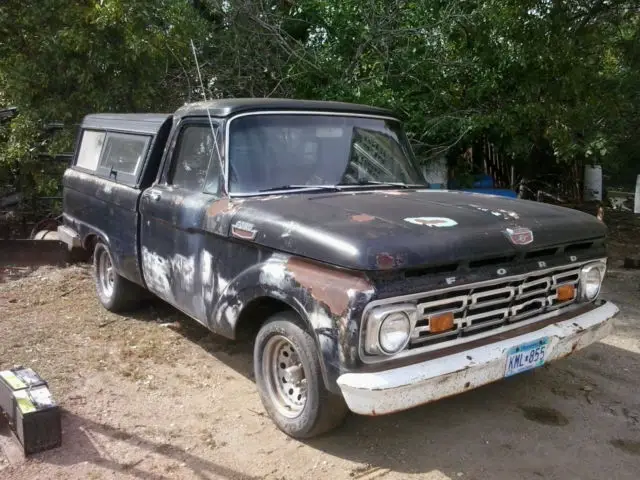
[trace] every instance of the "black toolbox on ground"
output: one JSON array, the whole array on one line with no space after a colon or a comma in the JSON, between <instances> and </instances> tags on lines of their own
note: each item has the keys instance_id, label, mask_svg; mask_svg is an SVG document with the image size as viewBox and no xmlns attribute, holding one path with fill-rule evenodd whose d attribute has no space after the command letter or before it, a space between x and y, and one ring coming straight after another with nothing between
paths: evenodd
<instances>
[{"instance_id":1,"label":"black toolbox on ground","mask_svg":"<svg viewBox=\"0 0 640 480\"><path fill-rule=\"evenodd\" d=\"M25 455L39 452L61 446L61 418L59 408L52 399L47 382L41 378L30 368L17 367L13 369L0 372L0 410L7 418L13 430L23 447Z\"/></svg>"}]
</instances>

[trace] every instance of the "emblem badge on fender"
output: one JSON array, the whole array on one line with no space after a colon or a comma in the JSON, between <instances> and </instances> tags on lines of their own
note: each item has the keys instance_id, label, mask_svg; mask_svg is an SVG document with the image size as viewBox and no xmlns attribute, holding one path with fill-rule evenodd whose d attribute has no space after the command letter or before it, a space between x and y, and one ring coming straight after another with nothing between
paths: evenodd
<instances>
[{"instance_id":1,"label":"emblem badge on fender","mask_svg":"<svg viewBox=\"0 0 640 480\"><path fill-rule=\"evenodd\" d=\"M532 243L534 239L533 233L530 229L526 228L517 228L511 229L509 228L505 230L505 234L514 245L526 245Z\"/></svg>"},{"instance_id":2,"label":"emblem badge on fender","mask_svg":"<svg viewBox=\"0 0 640 480\"><path fill-rule=\"evenodd\" d=\"M237 221L232 225L231 230L232 235L238 238L245 240L254 240L258 231L254 229L254 225L248 222L242 221Z\"/></svg>"}]
</instances>

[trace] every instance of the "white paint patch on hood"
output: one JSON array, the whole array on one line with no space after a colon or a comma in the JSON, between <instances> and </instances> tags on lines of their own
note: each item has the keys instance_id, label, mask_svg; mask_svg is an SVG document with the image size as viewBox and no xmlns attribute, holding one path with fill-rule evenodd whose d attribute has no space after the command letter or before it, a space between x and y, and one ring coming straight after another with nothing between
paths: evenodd
<instances>
[{"instance_id":1,"label":"white paint patch on hood","mask_svg":"<svg viewBox=\"0 0 640 480\"><path fill-rule=\"evenodd\" d=\"M491 209L473 204L469 204L469 206L477 210L482 212L489 213L494 216L502 218L506 220L513 219L519 219L520 217L517 212L503 209Z\"/></svg>"},{"instance_id":2,"label":"white paint patch on hood","mask_svg":"<svg viewBox=\"0 0 640 480\"><path fill-rule=\"evenodd\" d=\"M518 219L520 218L519 214L513 211L503 210L504 209L499 209L496 211L492 212L495 216L497 212L502 215L506 218Z\"/></svg>"}]
</instances>

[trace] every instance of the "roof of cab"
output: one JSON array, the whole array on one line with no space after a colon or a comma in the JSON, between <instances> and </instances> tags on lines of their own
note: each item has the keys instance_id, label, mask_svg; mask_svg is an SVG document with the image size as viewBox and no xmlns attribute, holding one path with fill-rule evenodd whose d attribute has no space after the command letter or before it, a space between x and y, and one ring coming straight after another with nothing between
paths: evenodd
<instances>
[{"instance_id":1,"label":"roof of cab","mask_svg":"<svg viewBox=\"0 0 640 480\"><path fill-rule=\"evenodd\" d=\"M130 114L111 113L109 114L90 114L85 116L82 123L82 128L87 129L91 129L126 132L155 135L166 121L172 118L172 114Z\"/></svg>"},{"instance_id":2,"label":"roof of cab","mask_svg":"<svg viewBox=\"0 0 640 480\"><path fill-rule=\"evenodd\" d=\"M82 123L82 128L91 129L137 133L155 135L166 122L173 117L198 116L208 116L223 117L251 111L284 111L295 110L332 112L397 117L392 110L360 104L330 101L304 100L273 98L232 98L185 104L173 114L167 113L162 114L154 113L110 113L90 114L85 116Z\"/></svg>"},{"instance_id":3,"label":"roof of cab","mask_svg":"<svg viewBox=\"0 0 640 480\"><path fill-rule=\"evenodd\" d=\"M392 111L382 108L359 104L330 101L304 100L276 98L230 98L203 102L199 102L187 104L177 110L174 114L178 117L208 115L219 117L224 117L250 111L286 110L325 111L397 117Z\"/></svg>"}]
</instances>

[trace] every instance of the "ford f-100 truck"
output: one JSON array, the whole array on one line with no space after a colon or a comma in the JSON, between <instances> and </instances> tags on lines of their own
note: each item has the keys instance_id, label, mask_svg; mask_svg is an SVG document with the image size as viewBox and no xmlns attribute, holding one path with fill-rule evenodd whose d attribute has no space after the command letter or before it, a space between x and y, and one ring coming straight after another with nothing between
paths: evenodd
<instances>
[{"instance_id":1,"label":"ford f-100 truck","mask_svg":"<svg viewBox=\"0 0 640 480\"><path fill-rule=\"evenodd\" d=\"M263 405L276 426L295 438L312 437L338 426L348 411L369 415L388 414L456 394L541 366L585 347L609 334L618 307L598 297L607 266L606 227L592 215L556 206L489 195L432 189L425 183L398 116L385 109L348 103L279 99L231 99L187 104L172 114L87 114L80 127L73 162L64 175L64 221L57 234L73 249L85 249L92 254L97 294L104 307L115 312L135 307L150 291L218 335L254 343L254 376Z\"/></svg>"}]
</instances>

